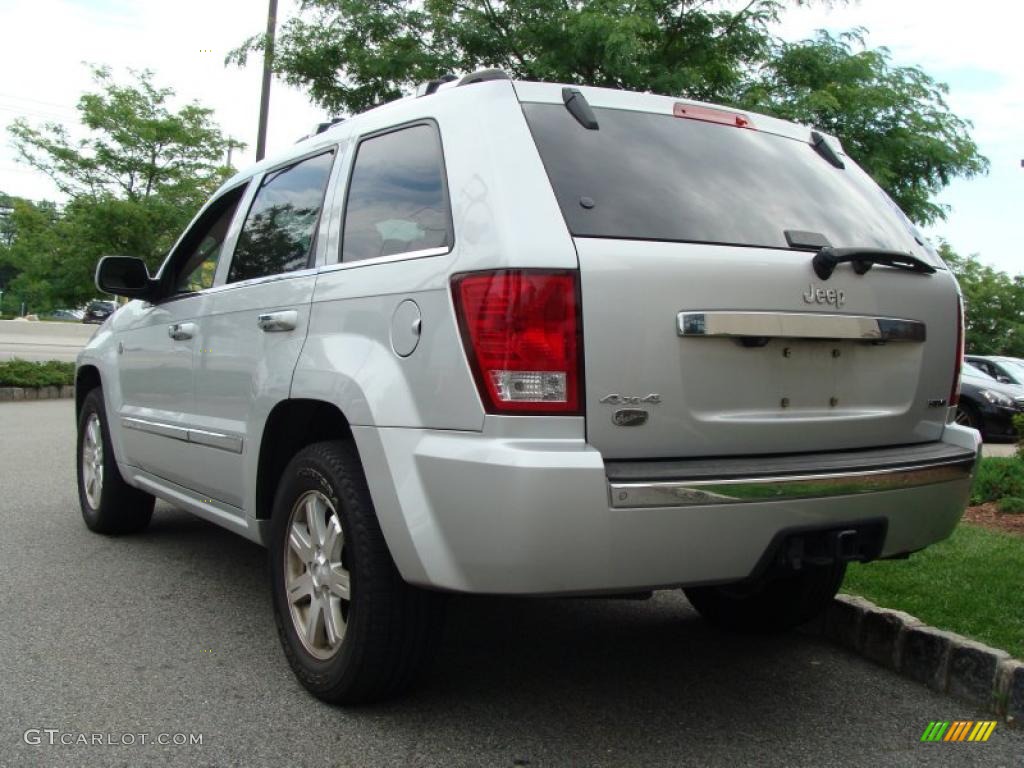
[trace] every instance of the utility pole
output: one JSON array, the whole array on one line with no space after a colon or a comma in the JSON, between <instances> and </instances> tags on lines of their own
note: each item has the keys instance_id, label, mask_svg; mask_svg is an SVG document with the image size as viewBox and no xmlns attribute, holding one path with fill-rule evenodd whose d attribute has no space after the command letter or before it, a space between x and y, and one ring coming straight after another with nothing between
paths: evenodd
<instances>
[{"instance_id":1,"label":"utility pole","mask_svg":"<svg viewBox=\"0 0 1024 768\"><path fill-rule=\"evenodd\" d=\"M269 94L272 76L275 31L276 27L277 0L269 0L266 37L265 41L264 62L257 142L256 151L256 161L264 159L266 146L266 134L269 105Z\"/></svg>"}]
</instances>

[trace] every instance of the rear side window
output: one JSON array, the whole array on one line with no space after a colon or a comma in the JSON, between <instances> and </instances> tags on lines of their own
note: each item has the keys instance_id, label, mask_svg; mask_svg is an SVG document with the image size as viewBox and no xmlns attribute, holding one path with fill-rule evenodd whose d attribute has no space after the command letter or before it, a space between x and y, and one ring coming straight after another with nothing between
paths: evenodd
<instances>
[{"instance_id":1,"label":"rear side window","mask_svg":"<svg viewBox=\"0 0 1024 768\"><path fill-rule=\"evenodd\" d=\"M286 168L270 172L265 176L250 208L238 240L230 267L227 282L235 282L302 269L308 266L312 245L333 160L333 153L329 152L302 161Z\"/></svg>"},{"instance_id":2,"label":"rear side window","mask_svg":"<svg viewBox=\"0 0 1024 768\"><path fill-rule=\"evenodd\" d=\"M441 144L437 128L432 122L414 125L364 139L360 144L355 158L346 202L341 259L346 262L452 246L453 239Z\"/></svg>"},{"instance_id":3,"label":"rear side window","mask_svg":"<svg viewBox=\"0 0 1024 768\"><path fill-rule=\"evenodd\" d=\"M522 107L571 233L577 236L693 242L788 248L785 230L811 231L824 235L833 247L877 247L923 254L901 212L860 168L847 160L845 169L836 168L815 152L809 143L754 130L653 113L595 108L599 129L587 130L561 105L525 103Z\"/></svg>"}]
</instances>

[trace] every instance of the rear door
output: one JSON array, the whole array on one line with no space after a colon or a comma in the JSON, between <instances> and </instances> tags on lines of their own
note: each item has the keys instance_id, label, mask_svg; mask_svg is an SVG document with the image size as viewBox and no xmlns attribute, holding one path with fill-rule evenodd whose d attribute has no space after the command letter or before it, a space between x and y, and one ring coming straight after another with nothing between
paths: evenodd
<instances>
[{"instance_id":1,"label":"rear door","mask_svg":"<svg viewBox=\"0 0 1024 768\"><path fill-rule=\"evenodd\" d=\"M952 382L959 306L953 278L916 238L912 227L879 188L831 142L816 150L809 130L766 120L762 131L756 117L639 96L633 104L586 89L599 127L589 130L560 103L523 103L523 109L577 248L581 275L588 440L610 458L655 458L819 451L911 443L940 439ZM867 247L903 251L940 268L931 274L878 265L861 275L842 263L824 280L812 269L812 259L823 243L836 247Z\"/></svg>"},{"instance_id":2,"label":"rear door","mask_svg":"<svg viewBox=\"0 0 1024 768\"><path fill-rule=\"evenodd\" d=\"M262 426L272 406L289 396L292 375L305 338L316 275L314 258L321 211L335 156L334 150L323 150L265 173L244 218L229 264L222 265L199 322L195 347L194 400L190 436L197 463L191 487L227 504L243 509L245 488L255 487L255 478L246 478L247 458L258 451Z\"/></svg>"}]
</instances>

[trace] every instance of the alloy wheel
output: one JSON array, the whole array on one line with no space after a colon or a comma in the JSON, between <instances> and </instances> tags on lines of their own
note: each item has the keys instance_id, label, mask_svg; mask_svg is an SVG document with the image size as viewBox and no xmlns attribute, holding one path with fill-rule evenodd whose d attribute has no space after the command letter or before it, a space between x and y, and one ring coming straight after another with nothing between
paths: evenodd
<instances>
[{"instance_id":1,"label":"alloy wheel","mask_svg":"<svg viewBox=\"0 0 1024 768\"><path fill-rule=\"evenodd\" d=\"M284 554L285 592L294 629L306 650L317 659L326 660L337 654L344 637L351 598L350 575L345 565L345 543L343 530L336 510L330 499L318 490L304 492L294 504L289 520L287 541Z\"/></svg>"},{"instance_id":2,"label":"alloy wheel","mask_svg":"<svg viewBox=\"0 0 1024 768\"><path fill-rule=\"evenodd\" d=\"M99 509L103 486L104 470L103 466L104 452L102 430L99 415L94 412L89 417L86 424L81 454L83 485L86 497L90 506L94 509Z\"/></svg>"}]
</instances>

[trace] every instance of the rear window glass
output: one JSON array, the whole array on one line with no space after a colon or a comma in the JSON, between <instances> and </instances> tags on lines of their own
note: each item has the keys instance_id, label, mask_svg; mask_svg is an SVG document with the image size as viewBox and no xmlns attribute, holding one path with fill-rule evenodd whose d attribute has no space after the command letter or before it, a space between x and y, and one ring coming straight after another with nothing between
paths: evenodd
<instances>
[{"instance_id":1,"label":"rear window glass","mask_svg":"<svg viewBox=\"0 0 1024 768\"><path fill-rule=\"evenodd\" d=\"M835 168L807 143L763 132L652 113L594 108L599 130L586 130L562 105L524 103L524 112L571 233L576 236L676 241L788 248L785 230L819 232L835 247L873 247L900 250L922 255L905 217L863 171L847 159L845 169Z\"/></svg>"}]
</instances>

